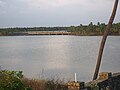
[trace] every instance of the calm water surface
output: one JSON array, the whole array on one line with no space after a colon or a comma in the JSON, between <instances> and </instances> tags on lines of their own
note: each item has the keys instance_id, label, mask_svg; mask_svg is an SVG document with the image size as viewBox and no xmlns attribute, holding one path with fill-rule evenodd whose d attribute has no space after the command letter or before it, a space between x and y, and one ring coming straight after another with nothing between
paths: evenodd
<instances>
[{"instance_id":1,"label":"calm water surface","mask_svg":"<svg viewBox=\"0 0 120 90\"><path fill-rule=\"evenodd\" d=\"M81 81L84 81L91 80L94 70L97 58L99 46L101 41L102 37L98 36L6 36L2 37L0 37L0 65L3 69L14 70L21 70L23 71L25 76L31 78L63 78L66 80L74 80L74 74L76 71L77 75L77 79ZM120 64L120 36L112 36L108 37L104 52L103 59L100 71L102 71L119 72Z\"/></svg>"}]
</instances>

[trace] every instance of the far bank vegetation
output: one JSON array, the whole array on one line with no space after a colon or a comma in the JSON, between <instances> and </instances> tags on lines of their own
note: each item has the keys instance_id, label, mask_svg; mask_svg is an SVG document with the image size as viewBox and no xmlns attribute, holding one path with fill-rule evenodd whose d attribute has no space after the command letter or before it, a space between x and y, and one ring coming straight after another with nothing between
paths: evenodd
<instances>
[{"instance_id":1,"label":"far bank vegetation","mask_svg":"<svg viewBox=\"0 0 120 90\"><path fill-rule=\"evenodd\" d=\"M88 36L92 36L92 35L94 36L103 35L104 31L106 27L106 25L107 24L98 22L96 25L91 22L90 23L89 25L83 25L81 24L77 26L61 27L26 27L22 28L24 27L9 28L0 28L0 36L12 36L17 35L15 36L20 35L30 35L26 32L35 32L40 31L38 32L47 31L45 32L50 31L52 32L57 31L59 32L63 31L63 36L65 31L65 33L68 32L69 32L69 35L73 35ZM120 35L120 23L114 23L112 26L111 30L110 31L109 35Z\"/></svg>"}]
</instances>

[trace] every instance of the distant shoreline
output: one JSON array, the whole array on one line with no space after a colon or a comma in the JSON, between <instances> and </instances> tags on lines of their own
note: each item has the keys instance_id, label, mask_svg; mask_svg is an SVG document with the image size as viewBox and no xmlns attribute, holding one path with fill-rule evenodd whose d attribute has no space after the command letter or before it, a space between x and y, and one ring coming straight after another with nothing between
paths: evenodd
<instances>
[{"instance_id":1,"label":"distant shoreline","mask_svg":"<svg viewBox=\"0 0 120 90\"><path fill-rule=\"evenodd\" d=\"M6 35L4 35L0 34L0 36L41 36L46 35L50 36L55 35L64 35L77 36L103 36L103 34L94 34L96 33L83 34L75 32L59 31L31 31L27 32L16 32L10 33ZM120 36L120 34L109 34L109 36Z\"/></svg>"},{"instance_id":2,"label":"distant shoreline","mask_svg":"<svg viewBox=\"0 0 120 90\"><path fill-rule=\"evenodd\" d=\"M77 26L60 27L30 27L18 28L20 27L12 28L0 28L0 36L21 36L36 35L68 35L83 36L102 36L107 25L104 23L99 23L98 21L97 25L94 25L91 21L89 25L83 25L81 24ZM109 35L116 36L120 36L120 23L116 23L114 24L113 24L109 33Z\"/></svg>"},{"instance_id":3,"label":"distant shoreline","mask_svg":"<svg viewBox=\"0 0 120 90\"><path fill-rule=\"evenodd\" d=\"M17 33L5 35L0 35L1 36L44 36L45 35L50 36L54 36L58 35L62 36L62 35L75 36L103 36L103 34L80 34L68 32L57 32L43 33L35 33L29 32L31 33ZM120 34L110 34L107 36L120 36Z\"/></svg>"}]
</instances>

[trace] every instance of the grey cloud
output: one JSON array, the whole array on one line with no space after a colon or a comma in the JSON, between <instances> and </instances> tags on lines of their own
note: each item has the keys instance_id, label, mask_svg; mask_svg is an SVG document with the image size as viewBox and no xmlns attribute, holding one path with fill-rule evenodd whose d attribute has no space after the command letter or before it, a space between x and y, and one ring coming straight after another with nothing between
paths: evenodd
<instances>
[{"instance_id":1,"label":"grey cloud","mask_svg":"<svg viewBox=\"0 0 120 90\"><path fill-rule=\"evenodd\" d=\"M52 2L47 0L0 0L0 27L7 27L26 26L55 26L74 25L79 25L80 23L85 24L87 24L92 21L93 22L95 23L99 21L102 22L107 22L109 17L111 13L111 10L113 6L114 1L112 0L69 0L57 0L59 1L53 0ZM120 20L120 14L118 13L117 14L115 21L115 22L119 22ZM118 12L119 12L120 12L120 10L118 7Z\"/></svg>"}]
</instances>

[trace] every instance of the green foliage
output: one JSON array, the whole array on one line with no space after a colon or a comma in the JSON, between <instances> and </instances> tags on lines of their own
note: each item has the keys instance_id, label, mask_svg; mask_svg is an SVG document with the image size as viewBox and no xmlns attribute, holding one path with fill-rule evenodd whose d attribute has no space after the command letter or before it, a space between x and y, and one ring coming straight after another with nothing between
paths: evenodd
<instances>
[{"instance_id":1,"label":"green foliage","mask_svg":"<svg viewBox=\"0 0 120 90\"><path fill-rule=\"evenodd\" d=\"M25 87L22 81L20 80L23 78L22 71L11 71L5 70L1 70L0 73L0 90L32 90L29 88Z\"/></svg>"},{"instance_id":2,"label":"green foliage","mask_svg":"<svg viewBox=\"0 0 120 90\"><path fill-rule=\"evenodd\" d=\"M79 26L74 26L68 27L68 29L71 33L72 32L73 35L103 35L105 29L107 25L104 24L106 23L102 23L98 22L97 25L94 25L91 21L89 25L84 25L80 24ZM111 29L109 35L120 35L120 23L115 23L117 24L113 24Z\"/></svg>"},{"instance_id":3,"label":"green foliage","mask_svg":"<svg viewBox=\"0 0 120 90\"><path fill-rule=\"evenodd\" d=\"M0 29L0 33L1 37L3 34L3 36L12 35L27 35L27 33L25 32L32 31L67 31L72 33L70 34L77 35L101 35L103 34L106 27L106 25L107 24L98 22L97 25L94 25L91 21L89 25L84 25L80 24L79 26L62 27L40 27L26 28L2 28ZM109 34L112 35L120 35L120 23L115 23L117 24L113 24Z\"/></svg>"},{"instance_id":4,"label":"green foliage","mask_svg":"<svg viewBox=\"0 0 120 90\"><path fill-rule=\"evenodd\" d=\"M98 86L96 84L92 86L91 85L92 90L98 90Z\"/></svg>"}]
</instances>

